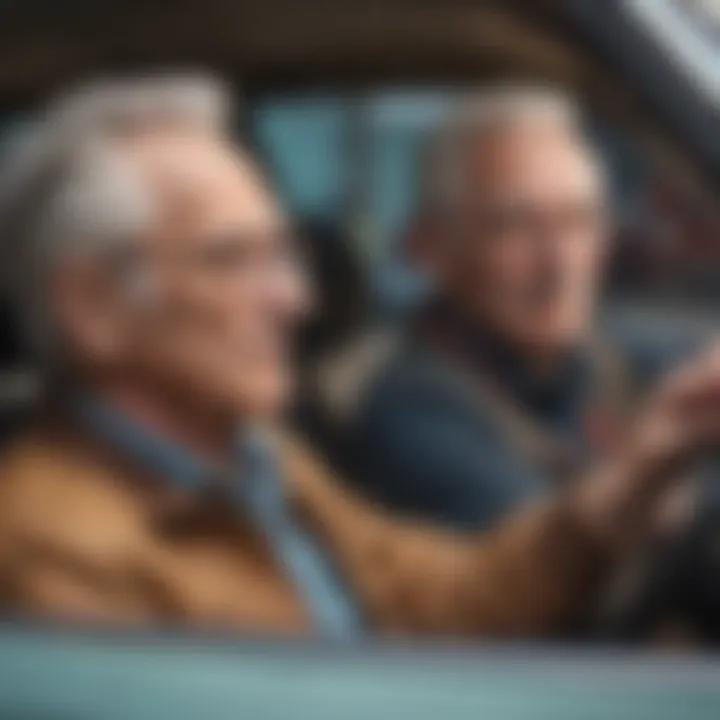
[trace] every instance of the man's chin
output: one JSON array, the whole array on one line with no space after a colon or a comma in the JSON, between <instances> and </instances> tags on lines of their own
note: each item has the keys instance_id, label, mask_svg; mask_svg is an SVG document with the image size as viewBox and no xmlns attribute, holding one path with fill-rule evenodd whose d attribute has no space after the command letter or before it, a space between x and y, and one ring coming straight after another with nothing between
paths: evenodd
<instances>
[{"instance_id":1,"label":"man's chin","mask_svg":"<svg viewBox=\"0 0 720 720\"><path fill-rule=\"evenodd\" d=\"M545 324L538 322L533 325L519 328L513 333L515 346L523 348L530 354L542 356L555 354L573 348L582 343L586 335L586 329L575 326L570 327L552 323Z\"/></svg>"},{"instance_id":2,"label":"man's chin","mask_svg":"<svg viewBox=\"0 0 720 720\"><path fill-rule=\"evenodd\" d=\"M583 345L583 338L577 335L563 334L550 335L538 338L536 342L530 344L529 351L539 359L553 359L576 351Z\"/></svg>"},{"instance_id":3,"label":"man's chin","mask_svg":"<svg viewBox=\"0 0 720 720\"><path fill-rule=\"evenodd\" d=\"M228 393L228 397L231 401L235 411L241 418L252 419L273 420L279 418L290 404L292 400L293 384L289 381L276 380L259 382L250 387L237 388L234 392Z\"/></svg>"}]
</instances>

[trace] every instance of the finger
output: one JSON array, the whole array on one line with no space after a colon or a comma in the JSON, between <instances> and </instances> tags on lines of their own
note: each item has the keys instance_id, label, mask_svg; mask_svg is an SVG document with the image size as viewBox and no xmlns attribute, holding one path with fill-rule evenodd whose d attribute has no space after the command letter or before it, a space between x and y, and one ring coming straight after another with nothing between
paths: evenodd
<instances>
[{"instance_id":1,"label":"finger","mask_svg":"<svg viewBox=\"0 0 720 720\"><path fill-rule=\"evenodd\" d=\"M714 344L695 360L688 363L675 372L667 379L664 391L666 397L670 398L671 402L676 401L682 405L691 405L696 402L705 402L716 404L720 401L720 344Z\"/></svg>"}]
</instances>

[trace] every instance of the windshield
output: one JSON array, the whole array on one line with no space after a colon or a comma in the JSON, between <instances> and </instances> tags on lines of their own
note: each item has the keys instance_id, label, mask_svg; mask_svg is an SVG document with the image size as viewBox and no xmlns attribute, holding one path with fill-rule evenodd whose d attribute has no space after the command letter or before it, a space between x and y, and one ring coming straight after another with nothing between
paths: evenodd
<instances>
[{"instance_id":1,"label":"windshield","mask_svg":"<svg viewBox=\"0 0 720 720\"><path fill-rule=\"evenodd\" d=\"M625 0L630 12L667 52L668 57L684 72L691 82L707 96L715 107L720 107L720 2L716 0Z\"/></svg>"}]
</instances>

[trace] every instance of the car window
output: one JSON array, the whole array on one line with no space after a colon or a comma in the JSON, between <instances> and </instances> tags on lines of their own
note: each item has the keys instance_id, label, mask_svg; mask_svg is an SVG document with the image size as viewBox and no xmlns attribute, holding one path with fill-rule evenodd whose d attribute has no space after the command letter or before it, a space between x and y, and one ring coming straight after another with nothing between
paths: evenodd
<instances>
[{"instance_id":1,"label":"car window","mask_svg":"<svg viewBox=\"0 0 720 720\"><path fill-rule=\"evenodd\" d=\"M265 96L253 108L253 129L261 153L292 213L299 217L318 216L343 228L370 269L375 307L381 316L400 311L422 294L422 283L409 272L402 259L402 237L417 196L419 159L427 134L447 110L448 100L461 94L458 90L443 87L421 90L399 88L351 95L288 97L282 94ZM720 252L715 241L720 225L717 213L641 150L635 136L598 114L587 117L587 131L599 147L611 179L611 193L617 222L615 253L608 284L611 297L660 299L705 306L720 292Z\"/></svg>"},{"instance_id":2,"label":"car window","mask_svg":"<svg viewBox=\"0 0 720 720\"><path fill-rule=\"evenodd\" d=\"M683 70L688 78L700 88L712 101L716 107L720 107L720 13L720 5L714 0L628 0L625 5L635 18L667 53L669 58Z\"/></svg>"}]
</instances>

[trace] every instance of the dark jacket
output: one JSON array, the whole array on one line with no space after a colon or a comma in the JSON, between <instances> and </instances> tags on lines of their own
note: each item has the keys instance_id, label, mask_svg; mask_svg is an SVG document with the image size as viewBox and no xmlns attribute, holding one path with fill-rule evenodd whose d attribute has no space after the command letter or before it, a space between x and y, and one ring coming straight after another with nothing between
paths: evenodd
<instances>
[{"instance_id":1,"label":"dark jacket","mask_svg":"<svg viewBox=\"0 0 720 720\"><path fill-rule=\"evenodd\" d=\"M592 458L602 454L604 441L598 444L586 422L588 409L600 408L611 433L622 432L623 422L647 384L679 356L677 343L626 342L617 332L596 351L584 354L562 372L556 388L533 388L516 360L483 339L457 357L424 333L416 333L376 376L352 429L348 455L349 474L360 490L398 512L436 522L452 528L485 529L534 497L553 491L557 484L581 473ZM558 450L571 456L560 473L542 453L557 454Z\"/></svg>"}]
</instances>

